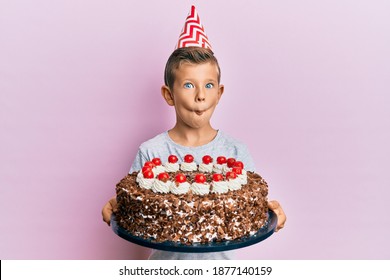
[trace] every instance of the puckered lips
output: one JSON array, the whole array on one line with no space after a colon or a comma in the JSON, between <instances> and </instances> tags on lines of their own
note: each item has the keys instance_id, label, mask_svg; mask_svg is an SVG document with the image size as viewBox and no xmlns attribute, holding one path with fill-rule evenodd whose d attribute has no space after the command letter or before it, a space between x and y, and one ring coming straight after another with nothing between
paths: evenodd
<instances>
[{"instance_id":1,"label":"puckered lips","mask_svg":"<svg viewBox=\"0 0 390 280\"><path fill-rule=\"evenodd\" d=\"M193 109L193 112L197 114L199 116L203 115L208 109L209 111L209 108L204 109L200 108L198 109Z\"/></svg>"},{"instance_id":2,"label":"puckered lips","mask_svg":"<svg viewBox=\"0 0 390 280\"><path fill-rule=\"evenodd\" d=\"M204 110L202 111L195 111L196 114L200 116L206 111Z\"/></svg>"}]
</instances>

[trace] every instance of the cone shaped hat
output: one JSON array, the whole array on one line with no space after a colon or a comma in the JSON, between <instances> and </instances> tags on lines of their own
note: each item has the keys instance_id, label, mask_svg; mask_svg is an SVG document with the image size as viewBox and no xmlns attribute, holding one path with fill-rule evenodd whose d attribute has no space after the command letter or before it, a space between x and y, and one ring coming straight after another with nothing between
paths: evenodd
<instances>
[{"instance_id":1,"label":"cone shaped hat","mask_svg":"<svg viewBox=\"0 0 390 280\"><path fill-rule=\"evenodd\" d=\"M186 21L181 33L177 44L175 49L179 48L195 46L205 48L212 50L212 48L210 44L207 36L201 23L200 18L196 10L195 6L192 6L190 12L187 17Z\"/></svg>"}]
</instances>

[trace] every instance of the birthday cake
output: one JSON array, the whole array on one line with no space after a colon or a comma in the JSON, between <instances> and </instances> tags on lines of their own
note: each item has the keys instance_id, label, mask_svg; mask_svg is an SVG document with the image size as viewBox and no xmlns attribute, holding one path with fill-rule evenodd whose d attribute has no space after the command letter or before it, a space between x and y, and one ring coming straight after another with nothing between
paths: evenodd
<instances>
[{"instance_id":1,"label":"birthday cake","mask_svg":"<svg viewBox=\"0 0 390 280\"><path fill-rule=\"evenodd\" d=\"M132 235L158 242L171 241L185 244L214 242L238 239L245 236L253 235L266 224L268 211L267 202L268 187L266 182L259 174L245 170L243 163L233 158L219 157L215 161L208 154L202 158L202 163L197 166L192 155L186 155L183 162L179 163L176 155L171 155L164 165L158 157L149 162L146 162L142 170L126 175L116 186L118 209L116 215L117 223Z\"/></svg>"}]
</instances>

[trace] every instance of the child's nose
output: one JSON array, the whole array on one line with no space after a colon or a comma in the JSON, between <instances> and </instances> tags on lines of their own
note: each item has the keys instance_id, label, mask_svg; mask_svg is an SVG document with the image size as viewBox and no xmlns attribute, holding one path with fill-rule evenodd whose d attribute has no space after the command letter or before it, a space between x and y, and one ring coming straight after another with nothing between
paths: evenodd
<instances>
[{"instance_id":1,"label":"child's nose","mask_svg":"<svg viewBox=\"0 0 390 280\"><path fill-rule=\"evenodd\" d=\"M202 102L200 101L205 101L205 98L203 97L197 97L197 101Z\"/></svg>"},{"instance_id":2,"label":"child's nose","mask_svg":"<svg viewBox=\"0 0 390 280\"><path fill-rule=\"evenodd\" d=\"M200 89L197 91L196 100L196 101L201 102L201 101L205 101L205 94L204 89Z\"/></svg>"}]
</instances>

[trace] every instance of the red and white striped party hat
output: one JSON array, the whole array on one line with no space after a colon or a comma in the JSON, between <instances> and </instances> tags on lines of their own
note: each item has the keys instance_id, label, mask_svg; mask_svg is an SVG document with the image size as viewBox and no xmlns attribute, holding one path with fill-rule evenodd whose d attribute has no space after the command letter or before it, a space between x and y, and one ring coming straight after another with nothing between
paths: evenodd
<instances>
[{"instance_id":1,"label":"red and white striped party hat","mask_svg":"<svg viewBox=\"0 0 390 280\"><path fill-rule=\"evenodd\" d=\"M212 50L211 46L209 42L203 26L201 23L198 13L196 10L195 6L192 5L191 10L188 16L187 15L186 21L181 33L177 44L175 49L180 48L193 46L207 48Z\"/></svg>"}]
</instances>

